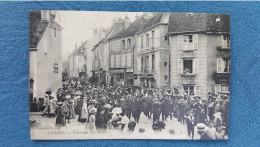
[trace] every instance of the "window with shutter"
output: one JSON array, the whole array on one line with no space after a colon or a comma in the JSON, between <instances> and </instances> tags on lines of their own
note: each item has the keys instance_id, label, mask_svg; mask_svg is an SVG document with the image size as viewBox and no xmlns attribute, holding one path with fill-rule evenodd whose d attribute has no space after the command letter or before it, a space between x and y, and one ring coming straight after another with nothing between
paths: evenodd
<instances>
[{"instance_id":1,"label":"window with shutter","mask_svg":"<svg viewBox=\"0 0 260 147\"><path fill-rule=\"evenodd\" d=\"M215 87L215 93L221 92L221 85L220 84L216 84Z\"/></svg>"},{"instance_id":2,"label":"window with shutter","mask_svg":"<svg viewBox=\"0 0 260 147\"><path fill-rule=\"evenodd\" d=\"M195 91L194 92L195 96L200 96L200 90L198 85L195 86Z\"/></svg>"},{"instance_id":3,"label":"window with shutter","mask_svg":"<svg viewBox=\"0 0 260 147\"><path fill-rule=\"evenodd\" d=\"M178 67L177 68L178 73L183 73L183 60L182 59L178 59L177 62Z\"/></svg>"},{"instance_id":4,"label":"window with shutter","mask_svg":"<svg viewBox=\"0 0 260 147\"><path fill-rule=\"evenodd\" d=\"M217 58L217 73L223 73L223 63L224 65L223 60L222 58Z\"/></svg>"},{"instance_id":5,"label":"window with shutter","mask_svg":"<svg viewBox=\"0 0 260 147\"><path fill-rule=\"evenodd\" d=\"M183 49L183 35L178 35L177 38L177 49Z\"/></svg>"},{"instance_id":6,"label":"window with shutter","mask_svg":"<svg viewBox=\"0 0 260 147\"><path fill-rule=\"evenodd\" d=\"M198 34L194 34L193 37L193 49L198 49Z\"/></svg>"},{"instance_id":7,"label":"window with shutter","mask_svg":"<svg viewBox=\"0 0 260 147\"><path fill-rule=\"evenodd\" d=\"M193 73L198 73L199 63L199 59L194 59L193 62Z\"/></svg>"}]
</instances>

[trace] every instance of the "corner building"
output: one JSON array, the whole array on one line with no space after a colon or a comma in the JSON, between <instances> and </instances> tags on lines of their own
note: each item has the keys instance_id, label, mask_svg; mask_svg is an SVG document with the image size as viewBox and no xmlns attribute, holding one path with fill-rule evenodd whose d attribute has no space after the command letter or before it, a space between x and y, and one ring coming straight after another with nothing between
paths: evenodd
<instances>
[{"instance_id":1,"label":"corner building","mask_svg":"<svg viewBox=\"0 0 260 147\"><path fill-rule=\"evenodd\" d=\"M223 14L187 13L171 13L169 19L168 33L170 53L170 73L171 77L170 82L171 86L177 86L181 96L185 93L189 95L194 94L202 97L202 99L207 99L208 92L214 92L220 94L229 94L230 61L230 41L229 15Z\"/></svg>"}]
</instances>

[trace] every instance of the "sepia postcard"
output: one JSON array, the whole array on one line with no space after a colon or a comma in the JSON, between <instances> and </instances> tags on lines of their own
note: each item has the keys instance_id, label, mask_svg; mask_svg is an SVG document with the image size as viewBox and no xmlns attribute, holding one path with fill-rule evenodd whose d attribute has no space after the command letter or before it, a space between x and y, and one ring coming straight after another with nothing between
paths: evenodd
<instances>
[{"instance_id":1,"label":"sepia postcard","mask_svg":"<svg viewBox=\"0 0 260 147\"><path fill-rule=\"evenodd\" d=\"M30 58L29 85L30 134L32 140L111 139L158 139L211 140L228 139L230 90L230 71L231 67L230 48L230 15L226 14L196 13L190 13L124 12L80 11L29 11L29 54Z\"/></svg>"}]
</instances>

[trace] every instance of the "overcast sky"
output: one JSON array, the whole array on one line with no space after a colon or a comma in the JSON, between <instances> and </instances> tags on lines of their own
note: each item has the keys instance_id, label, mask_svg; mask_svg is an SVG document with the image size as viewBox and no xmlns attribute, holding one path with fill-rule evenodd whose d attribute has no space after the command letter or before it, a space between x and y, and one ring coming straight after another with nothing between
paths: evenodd
<instances>
[{"instance_id":1,"label":"overcast sky","mask_svg":"<svg viewBox=\"0 0 260 147\"><path fill-rule=\"evenodd\" d=\"M102 11L104 12L86 11L59 11L59 17L57 21L61 24L63 28L62 35L62 48L63 60L67 58L67 57L72 51L75 47L76 41L78 46L82 43L80 42L90 39L92 35L93 29L98 28L98 29L103 28L108 28L108 26L111 26L111 22L115 17L119 17L123 18L127 15L132 21L132 23L135 19L136 15L140 16L143 12L108 12Z\"/></svg>"}]
</instances>

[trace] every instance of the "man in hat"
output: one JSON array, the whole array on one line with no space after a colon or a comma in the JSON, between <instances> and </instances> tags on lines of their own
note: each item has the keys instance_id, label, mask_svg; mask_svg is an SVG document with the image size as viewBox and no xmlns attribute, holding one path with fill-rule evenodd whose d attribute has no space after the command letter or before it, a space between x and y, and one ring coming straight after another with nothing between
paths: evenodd
<instances>
[{"instance_id":1,"label":"man in hat","mask_svg":"<svg viewBox=\"0 0 260 147\"><path fill-rule=\"evenodd\" d=\"M133 103L133 116L136 122L139 123L139 119L140 117L142 104L140 100L140 97L139 97L135 98L135 99Z\"/></svg>"},{"instance_id":2,"label":"man in hat","mask_svg":"<svg viewBox=\"0 0 260 147\"><path fill-rule=\"evenodd\" d=\"M183 125L184 123L185 118L184 117L186 109L185 101L186 100L182 99L181 98L180 103L178 106L179 118L179 120Z\"/></svg>"},{"instance_id":3,"label":"man in hat","mask_svg":"<svg viewBox=\"0 0 260 147\"><path fill-rule=\"evenodd\" d=\"M153 103L152 106L153 119L153 123L156 123L154 122L159 121L161 110L160 111L160 106L161 104L157 98L155 98Z\"/></svg>"},{"instance_id":4,"label":"man in hat","mask_svg":"<svg viewBox=\"0 0 260 147\"><path fill-rule=\"evenodd\" d=\"M194 127L196 123L195 122L195 116L194 118L195 112L191 110L192 111L188 111L188 117L186 119L188 133L189 139L191 137L193 140L194 136Z\"/></svg>"},{"instance_id":5,"label":"man in hat","mask_svg":"<svg viewBox=\"0 0 260 147\"><path fill-rule=\"evenodd\" d=\"M200 136L201 136L200 139L201 140L210 140L211 139L206 132L206 125L203 123L198 123L197 126L197 131Z\"/></svg>"},{"instance_id":6,"label":"man in hat","mask_svg":"<svg viewBox=\"0 0 260 147\"><path fill-rule=\"evenodd\" d=\"M105 110L106 109L102 108L97 115L96 122L96 128L99 130L105 131L107 127L107 125L105 119L104 112L105 114Z\"/></svg>"}]
</instances>

